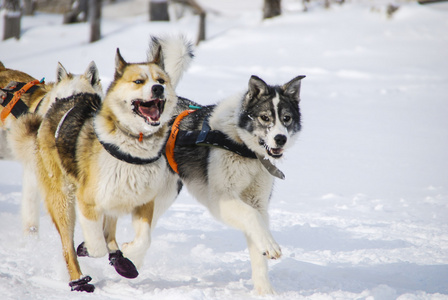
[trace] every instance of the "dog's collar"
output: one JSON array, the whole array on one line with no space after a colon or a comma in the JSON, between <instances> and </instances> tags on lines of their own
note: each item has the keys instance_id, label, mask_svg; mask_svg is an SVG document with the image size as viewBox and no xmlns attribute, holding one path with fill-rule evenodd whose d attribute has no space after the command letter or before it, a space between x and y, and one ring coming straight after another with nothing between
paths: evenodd
<instances>
[{"instance_id":1,"label":"dog's collar","mask_svg":"<svg viewBox=\"0 0 448 300\"><path fill-rule=\"evenodd\" d=\"M141 142L143 141L143 139L149 138L153 135L152 134L144 136L143 133L139 133L139 135L136 135L132 133L128 130L122 126L121 126L119 122L114 122L115 126L123 133L126 135L137 139Z\"/></svg>"},{"instance_id":2,"label":"dog's collar","mask_svg":"<svg viewBox=\"0 0 448 300\"><path fill-rule=\"evenodd\" d=\"M130 164L141 165L149 164L154 162L158 160L162 155L162 151L160 150L157 155L157 156L150 158L142 158L133 156L127 153L122 152L119 148L119 147L113 144L107 143L101 140L100 139L97 134L97 137L98 140L106 151L111 155L117 159L126 162Z\"/></svg>"}]
</instances>

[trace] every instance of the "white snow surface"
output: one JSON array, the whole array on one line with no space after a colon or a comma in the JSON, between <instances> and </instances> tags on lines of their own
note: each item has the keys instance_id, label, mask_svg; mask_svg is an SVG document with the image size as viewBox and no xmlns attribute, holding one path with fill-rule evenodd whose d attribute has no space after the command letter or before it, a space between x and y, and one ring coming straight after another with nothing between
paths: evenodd
<instances>
[{"instance_id":1,"label":"white snow surface","mask_svg":"<svg viewBox=\"0 0 448 300\"><path fill-rule=\"evenodd\" d=\"M107 258L79 258L84 273L92 276L96 289L93 294L70 292L59 236L43 206L41 210L41 231L38 239L23 237L20 218L21 166L18 162L0 161L0 294L2 299L330 299L448 299L448 11L444 5L419 5L415 2L401 1L399 9L390 20L385 15L385 1L348 1L342 6L334 5L328 10L314 4L306 13L302 12L301 1L285 0L282 17L261 21L261 0L234 1L202 0L203 4L214 11L207 16L207 40L196 47L196 57L178 87L178 94L203 104L211 104L245 89L251 75L257 75L272 84L283 84L298 75L308 75L302 82L301 103L303 128L299 139L278 166L286 174L286 181L276 181L270 205L271 226L274 237L282 247L283 258L270 262L270 277L278 295L259 298L252 291L249 255L242 234L218 222L184 190L175 203L162 217L154 231L153 240L138 278L131 280L120 277L108 263ZM195 40L199 17L191 15L168 22L147 22L146 1L119 1L103 8L102 40L88 44L89 24L62 25L62 16L40 13L22 18L22 38L0 42L0 59L7 67L24 71L35 77L54 82L58 60L72 73L83 73L89 62L95 60L105 89L113 78L115 53L118 46L125 60L136 62L145 60L150 35L182 33ZM120 243L132 240L134 234L129 216L119 220L117 235ZM76 245L84 239L78 224L75 235Z\"/></svg>"}]
</instances>

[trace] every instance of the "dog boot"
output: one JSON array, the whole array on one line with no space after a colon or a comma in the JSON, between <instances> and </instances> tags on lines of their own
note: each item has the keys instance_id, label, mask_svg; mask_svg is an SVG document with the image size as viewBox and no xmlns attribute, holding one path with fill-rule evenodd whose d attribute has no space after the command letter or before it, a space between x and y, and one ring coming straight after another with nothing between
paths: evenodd
<instances>
[{"instance_id":1,"label":"dog boot","mask_svg":"<svg viewBox=\"0 0 448 300\"><path fill-rule=\"evenodd\" d=\"M126 278L132 279L137 277L139 273L138 272L134 264L127 258L125 258L120 250L117 250L117 251L110 253L109 256L110 265L114 266L114 267L117 272L117 273Z\"/></svg>"},{"instance_id":2,"label":"dog boot","mask_svg":"<svg viewBox=\"0 0 448 300\"><path fill-rule=\"evenodd\" d=\"M91 293L94 291L95 287L94 285L87 283L89 282L93 279L89 276L86 276L82 278L81 279L69 282L69 286L71 287L71 291L82 291L86 292Z\"/></svg>"},{"instance_id":3,"label":"dog boot","mask_svg":"<svg viewBox=\"0 0 448 300\"><path fill-rule=\"evenodd\" d=\"M83 242L78 246L77 251L77 255L78 257L82 257L89 256L89 254L86 247L85 248L85 243Z\"/></svg>"}]
</instances>

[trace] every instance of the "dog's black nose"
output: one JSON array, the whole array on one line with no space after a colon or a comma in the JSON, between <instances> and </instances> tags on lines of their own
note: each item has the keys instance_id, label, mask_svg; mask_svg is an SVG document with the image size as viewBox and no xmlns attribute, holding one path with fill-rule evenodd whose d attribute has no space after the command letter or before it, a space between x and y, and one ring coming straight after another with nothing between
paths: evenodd
<instances>
[{"instance_id":1,"label":"dog's black nose","mask_svg":"<svg viewBox=\"0 0 448 300\"><path fill-rule=\"evenodd\" d=\"M277 145L277 146L281 147L285 145L287 141L287 137L284 135L279 134L275 136L274 139Z\"/></svg>"},{"instance_id":2,"label":"dog's black nose","mask_svg":"<svg viewBox=\"0 0 448 300\"><path fill-rule=\"evenodd\" d=\"M164 87L161 85L155 84L157 85L153 85L152 88L153 97L160 97L162 95L164 91Z\"/></svg>"}]
</instances>

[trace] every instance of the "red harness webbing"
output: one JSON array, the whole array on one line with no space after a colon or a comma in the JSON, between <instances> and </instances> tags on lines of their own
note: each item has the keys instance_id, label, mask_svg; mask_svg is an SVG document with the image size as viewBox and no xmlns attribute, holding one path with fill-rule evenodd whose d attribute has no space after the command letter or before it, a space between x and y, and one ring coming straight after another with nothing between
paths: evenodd
<instances>
[{"instance_id":1,"label":"red harness webbing","mask_svg":"<svg viewBox=\"0 0 448 300\"><path fill-rule=\"evenodd\" d=\"M176 140L179 130L179 125L181 120L186 116L195 111L197 110L193 109L189 109L191 110L186 110L179 114L176 118L172 126L171 130L166 146L166 156L169 164L173 170L177 173L179 173L178 170L178 165L175 160L174 157L174 151Z\"/></svg>"}]
</instances>

